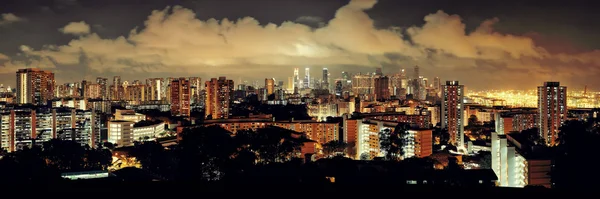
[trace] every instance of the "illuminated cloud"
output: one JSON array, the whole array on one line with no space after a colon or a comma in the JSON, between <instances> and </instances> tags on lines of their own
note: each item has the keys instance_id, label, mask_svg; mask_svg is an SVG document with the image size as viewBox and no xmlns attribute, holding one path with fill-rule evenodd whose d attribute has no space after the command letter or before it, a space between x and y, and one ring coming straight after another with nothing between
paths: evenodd
<instances>
[{"instance_id":1,"label":"illuminated cloud","mask_svg":"<svg viewBox=\"0 0 600 199\"><path fill-rule=\"evenodd\" d=\"M89 34L91 31L90 25L89 25L83 21L79 22L72 22L68 24L64 27L58 30L61 32L65 34L80 35Z\"/></svg>"},{"instance_id":2,"label":"illuminated cloud","mask_svg":"<svg viewBox=\"0 0 600 199\"><path fill-rule=\"evenodd\" d=\"M474 31L467 32L460 16L439 11L424 17L425 25L404 28L375 28L373 20L365 12L376 4L376 0L353 0L349 4L338 9L334 18L317 28L302 24L310 21L317 22L316 18L304 17L293 22L289 21L280 24L262 23L251 17L233 20L225 19L198 20L192 10L177 6L154 11L150 14L142 27L131 30L130 34L115 38L103 38L90 30L90 26L84 22L73 22L62 28L60 32L81 36L64 45L47 45L40 49L34 49L28 46L21 46L21 50L26 57L51 68L61 66L84 67L96 72L116 72L128 74L143 72L179 72L194 73L210 71L224 75L238 74L259 75L281 69L288 71L293 67L304 66L348 66L379 67L386 65L409 67L417 64L425 70L435 71L439 74L454 74L452 78L469 80L479 75L483 75L492 82L507 81L535 76L538 83L560 74L561 78L574 78L587 70L568 71L574 67L593 67L587 71L594 74L600 67L599 51L575 54L551 53L539 46L529 37L499 33L492 27L500 21L496 18L483 21ZM8 72L15 73L11 70L0 69L0 73ZM20 64L13 61L12 66Z\"/></svg>"},{"instance_id":3,"label":"illuminated cloud","mask_svg":"<svg viewBox=\"0 0 600 199\"><path fill-rule=\"evenodd\" d=\"M6 60L10 60L10 56L9 58L8 56L1 53L0 54L0 61Z\"/></svg>"},{"instance_id":4,"label":"illuminated cloud","mask_svg":"<svg viewBox=\"0 0 600 199\"><path fill-rule=\"evenodd\" d=\"M19 17L18 17L12 13L5 13L0 15L0 26L6 25L17 22L25 20Z\"/></svg>"}]
</instances>

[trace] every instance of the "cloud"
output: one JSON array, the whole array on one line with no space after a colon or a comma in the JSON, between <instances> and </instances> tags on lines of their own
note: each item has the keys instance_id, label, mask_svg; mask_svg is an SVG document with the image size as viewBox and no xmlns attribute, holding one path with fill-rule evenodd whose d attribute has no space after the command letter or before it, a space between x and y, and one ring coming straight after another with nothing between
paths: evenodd
<instances>
[{"instance_id":1,"label":"cloud","mask_svg":"<svg viewBox=\"0 0 600 199\"><path fill-rule=\"evenodd\" d=\"M10 56L9 58L8 56L1 53L0 54L0 61L5 60L10 60Z\"/></svg>"},{"instance_id":2,"label":"cloud","mask_svg":"<svg viewBox=\"0 0 600 199\"><path fill-rule=\"evenodd\" d=\"M17 22L22 21L25 19L18 17L12 13L5 13L0 15L0 26L5 25L6 25Z\"/></svg>"},{"instance_id":3,"label":"cloud","mask_svg":"<svg viewBox=\"0 0 600 199\"><path fill-rule=\"evenodd\" d=\"M91 31L90 25L83 21L79 21L81 22L71 22L64 27L59 29L59 31L65 34L80 35L89 34Z\"/></svg>"},{"instance_id":4,"label":"cloud","mask_svg":"<svg viewBox=\"0 0 600 199\"><path fill-rule=\"evenodd\" d=\"M30 59L56 66L79 66L99 73L108 72L130 73L149 72L166 73L179 72L194 73L210 71L224 75L238 74L247 75L262 75L269 72L301 66L352 66L375 67L395 65L405 66L420 65L422 69L441 74L454 74L447 79L466 79L467 83L474 76L485 74L494 80L525 78L530 81L540 81L554 74L566 79L572 79L583 73L568 71L574 67L592 67L586 75L597 74L600 67L599 51L574 54L552 53L537 45L531 37L499 33L492 27L501 21L496 18L483 21L475 31L467 32L460 16L439 11L423 17L426 24L403 29L391 27L383 29L375 28L373 20L365 13L376 4L375 0L353 0L349 4L338 9L333 18L321 27L315 28L301 23L315 18L305 17L294 22L284 22L280 24L262 23L251 17L245 17L237 20L221 19L198 20L192 10L177 6L154 11L150 14L142 27L131 30L130 34L115 38L103 38L90 30L90 26L84 22L72 22L60 30L64 33L81 36L64 45L47 45L40 49L22 46L21 51ZM539 74L534 79L531 74Z\"/></svg>"}]
</instances>

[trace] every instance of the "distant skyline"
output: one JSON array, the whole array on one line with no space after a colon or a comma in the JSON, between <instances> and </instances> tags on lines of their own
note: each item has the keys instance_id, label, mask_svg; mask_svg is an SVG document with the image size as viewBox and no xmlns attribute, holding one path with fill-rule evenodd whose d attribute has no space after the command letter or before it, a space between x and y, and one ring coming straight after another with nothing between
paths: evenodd
<instances>
[{"instance_id":1,"label":"distant skyline","mask_svg":"<svg viewBox=\"0 0 600 199\"><path fill-rule=\"evenodd\" d=\"M274 78L286 82L296 68L311 67L311 77L321 77L321 68L328 67L332 81L340 77L343 70L352 73L375 72L377 67L383 67L383 73L390 75L404 68L411 74L414 65L419 65L422 76L432 79L437 76L444 80L458 80L468 89L508 89L531 90L547 81L556 81L575 90L582 90L587 85L589 90L600 90L600 38L596 37L600 29L596 21L600 16L594 9L593 1L566 1L559 3L543 1L474 1L426 0L422 1L372 0L255 0L102 0L4 0L0 5L0 84L15 86L15 72L20 68L37 67L55 72L58 84L118 75L124 80L132 81L155 77L202 77L203 81L213 77L226 76L233 80L262 81L266 78Z\"/></svg>"}]
</instances>

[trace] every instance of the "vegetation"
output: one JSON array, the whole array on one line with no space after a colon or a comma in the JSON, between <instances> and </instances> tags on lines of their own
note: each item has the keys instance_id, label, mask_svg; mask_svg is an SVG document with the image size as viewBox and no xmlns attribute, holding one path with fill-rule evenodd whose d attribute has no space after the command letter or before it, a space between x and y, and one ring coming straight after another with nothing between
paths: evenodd
<instances>
[{"instance_id":1,"label":"vegetation","mask_svg":"<svg viewBox=\"0 0 600 199\"><path fill-rule=\"evenodd\" d=\"M11 182L26 182L60 180L60 174L64 172L72 172L98 170L106 170L111 165L112 155L109 150L101 146L95 149L88 146L82 146L74 141L54 139L44 143L40 146L35 145L31 148L27 147L22 150L6 154L0 160L0 181Z\"/></svg>"},{"instance_id":2,"label":"vegetation","mask_svg":"<svg viewBox=\"0 0 600 199\"><path fill-rule=\"evenodd\" d=\"M597 186L599 182L592 180L600 177L600 172L597 168L596 162L594 158L600 151L599 147L595 147L600 141L600 120L593 118L586 121L567 121L560 129L558 142L558 146L553 147L555 154L554 160L555 164L553 171L551 173L554 186L560 188L570 188L593 187Z\"/></svg>"},{"instance_id":3,"label":"vegetation","mask_svg":"<svg viewBox=\"0 0 600 199\"><path fill-rule=\"evenodd\" d=\"M342 141L334 140L327 143L323 144L323 152L326 158L327 157L335 156L337 155L344 154L348 151L349 145Z\"/></svg>"},{"instance_id":4,"label":"vegetation","mask_svg":"<svg viewBox=\"0 0 600 199\"><path fill-rule=\"evenodd\" d=\"M263 128L256 131L240 131L234 136L228 131L219 127L214 126L210 127L201 127L184 130L182 141L171 150L166 149L156 142L146 142L140 143L133 149L132 153L142 164L143 168L167 179L191 181L217 181L229 176L235 176L256 165L263 165L290 161L295 157L299 157L300 147L306 142L312 142L304 137L299 135L292 131L276 127Z\"/></svg>"},{"instance_id":5,"label":"vegetation","mask_svg":"<svg viewBox=\"0 0 600 199\"><path fill-rule=\"evenodd\" d=\"M408 128L407 124L400 123L395 127L394 131L387 129L382 130L379 134L380 149L384 152L384 158L387 160L392 160L397 161L401 159L405 152L403 148L407 143Z\"/></svg>"}]
</instances>

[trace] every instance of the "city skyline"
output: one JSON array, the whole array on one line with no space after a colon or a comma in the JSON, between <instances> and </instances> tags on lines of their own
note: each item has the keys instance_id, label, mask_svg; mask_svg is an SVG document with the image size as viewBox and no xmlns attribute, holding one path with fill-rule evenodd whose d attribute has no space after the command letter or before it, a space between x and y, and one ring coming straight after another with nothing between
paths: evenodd
<instances>
[{"instance_id":1,"label":"city skyline","mask_svg":"<svg viewBox=\"0 0 600 199\"><path fill-rule=\"evenodd\" d=\"M372 72L381 67L384 74L391 75L403 68L409 70L416 65L420 66L420 73L427 77L439 77L443 80L459 80L470 89L534 89L540 82L557 81L574 88L587 86L591 90L600 90L596 77L599 64L597 56L600 43L590 36L596 27L576 26L575 20L594 15L580 2L572 2L561 6L567 8L559 12L555 10L560 6L551 3L543 5L547 11L539 11L524 3L522 9L508 11L507 7L501 7L488 14L442 3L432 7L431 2L409 4L390 1L355 0L351 1L312 1L290 14L260 14L246 9L221 13L210 13L206 8L223 4L216 1L177 1L179 7L163 1L158 1L141 6L139 11L125 14L121 11L128 6L125 2L108 1L101 3L86 1L64 1L46 5L35 5L30 2L20 2L15 6L1 6L0 34L15 38L0 45L0 84L15 86L15 70L23 68L39 68L55 72L57 84L105 77L120 76L129 80L163 77L199 76L205 79L222 76L253 81L269 78L287 80L294 68L312 68L312 77L318 77L322 68L327 68L333 79L338 78L343 70L351 73ZM88 12L91 6L100 6L100 10L113 8L117 14L136 16L121 22L97 12ZM241 6L270 6L275 9L288 10L300 2L290 1L288 6L270 1L258 1L253 5L237 2ZM520 24L516 22L530 14L553 11L554 16L541 15L536 20L528 19ZM423 10L398 14L389 9L408 9L421 6ZM562 19L538 25L546 17ZM563 19L576 11L579 16L572 19ZM442 40L436 40L434 36L440 34L448 35ZM58 20L43 19L49 16L60 16ZM39 31L48 32L47 36L39 37ZM166 32L156 27L170 27ZM47 24L43 28L35 26L41 23ZM317 10L310 10L314 7L324 7ZM455 42L453 46L444 40ZM461 4L474 3L467 0ZM179 43L190 43L186 47ZM515 2L505 2L511 6Z\"/></svg>"}]
</instances>

